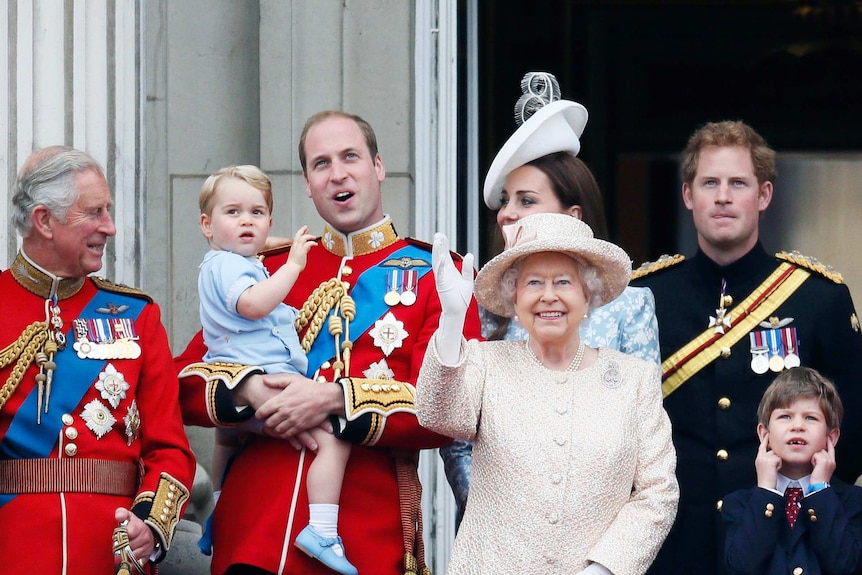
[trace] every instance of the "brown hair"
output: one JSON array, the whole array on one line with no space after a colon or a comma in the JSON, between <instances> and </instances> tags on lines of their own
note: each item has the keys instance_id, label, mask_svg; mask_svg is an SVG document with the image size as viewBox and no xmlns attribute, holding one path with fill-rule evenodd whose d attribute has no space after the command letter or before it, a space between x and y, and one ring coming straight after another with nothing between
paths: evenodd
<instances>
[{"instance_id":1,"label":"brown hair","mask_svg":"<svg viewBox=\"0 0 862 575\"><path fill-rule=\"evenodd\" d=\"M724 121L715 123L707 123L696 131L689 139L682 156L681 167L681 174L684 183L691 184L695 179L699 158L699 153L704 149L710 147L747 147L750 151L754 172L759 184L769 181L774 182L777 177L777 173L775 165L775 153L755 130L741 121Z\"/></svg>"},{"instance_id":2,"label":"brown hair","mask_svg":"<svg viewBox=\"0 0 862 575\"><path fill-rule=\"evenodd\" d=\"M764 393L758 408L758 421L766 427L774 410L787 408L796 400L802 398L809 398L818 399L828 427L830 431L840 427L844 411L842 402L833 383L824 377L816 370L805 367L795 367L782 372L770 385Z\"/></svg>"},{"instance_id":3,"label":"brown hair","mask_svg":"<svg viewBox=\"0 0 862 575\"><path fill-rule=\"evenodd\" d=\"M569 152L555 152L536 159L526 164L537 168L543 172L549 180L556 196L565 209L577 205L581 207L581 219L590 226L597 238L606 239L608 235L601 192L593 174L584 162Z\"/></svg>"},{"instance_id":4,"label":"brown hair","mask_svg":"<svg viewBox=\"0 0 862 575\"><path fill-rule=\"evenodd\" d=\"M357 115L335 110L325 110L315 114L308 119L301 133L298 149L299 157L303 173L307 174L306 155L305 145L307 135L311 128L327 119L335 117L349 119L356 123L363 135L371 155L372 163L378 155L378 147L375 132L369 123Z\"/></svg>"},{"instance_id":5,"label":"brown hair","mask_svg":"<svg viewBox=\"0 0 862 575\"><path fill-rule=\"evenodd\" d=\"M218 183L224 178L235 178L244 182L263 193L263 197L270 214L272 213L272 182L266 174L258 167L247 164L242 166L230 166L221 169L206 179L198 197L198 204L202 214L211 215L213 207L212 202L217 190Z\"/></svg>"}]
</instances>

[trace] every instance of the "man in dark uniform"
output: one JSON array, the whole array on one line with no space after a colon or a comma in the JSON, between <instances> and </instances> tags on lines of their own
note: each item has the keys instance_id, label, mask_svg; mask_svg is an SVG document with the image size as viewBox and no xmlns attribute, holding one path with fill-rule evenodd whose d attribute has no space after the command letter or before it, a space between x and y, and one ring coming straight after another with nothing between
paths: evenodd
<instances>
[{"instance_id":1,"label":"man in dark uniform","mask_svg":"<svg viewBox=\"0 0 862 575\"><path fill-rule=\"evenodd\" d=\"M757 407L762 394L778 372L800 365L814 368L836 383L848 409L838 446L838 477L852 484L862 470L862 337L850 293L838 272L796 252L769 254L758 240L758 219L772 201L776 154L753 129L741 122L725 122L707 124L692 135L682 157L682 193L685 206L692 211L699 246L695 257L667 256L643 266L633 274L632 285L650 287L655 295L659 325L665 406L672 422L681 495L677 520L650 572L656 574L723 573L723 535L720 514L722 496L755 482L754 457L757 451Z\"/></svg>"}]
</instances>

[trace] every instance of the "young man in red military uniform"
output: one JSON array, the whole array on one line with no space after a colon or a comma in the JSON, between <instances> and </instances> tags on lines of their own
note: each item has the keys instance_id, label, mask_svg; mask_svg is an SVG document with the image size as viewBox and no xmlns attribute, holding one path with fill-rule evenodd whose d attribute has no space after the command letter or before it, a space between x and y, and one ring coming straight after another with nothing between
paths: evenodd
<instances>
[{"instance_id":1,"label":"young man in red military uniform","mask_svg":"<svg viewBox=\"0 0 862 575\"><path fill-rule=\"evenodd\" d=\"M431 272L430 245L399 237L389 217L383 213L381 189L385 171L372 128L360 117L328 110L309 118L301 136L299 150L308 193L327 225L285 303L301 310L297 328L309 359L309 375L262 375L255 366L209 366L199 363L205 350L199 333L176 363L181 371L181 399L187 423L207 426L228 424L248 417L251 407L265 423L268 436L254 436L231 464L214 516L213 574L289 573L322 574L331 572L291 544L297 534L308 522L308 504L304 478L314 447L306 430L331 423L334 434L353 443L340 500L339 532L359 573L402 575L408 568L421 573L422 560L421 523L416 462L419 449L441 446L450 440L419 427L413 404L414 386L429 338L433 335L441 309ZM473 301L464 335L479 338L480 328L477 307ZM287 249L270 251L263 263L274 270L287 261ZM250 406L239 413L236 406Z\"/></svg>"},{"instance_id":2,"label":"young man in red military uniform","mask_svg":"<svg viewBox=\"0 0 862 575\"><path fill-rule=\"evenodd\" d=\"M4 383L0 389L0 555L3 571L78 575L114 572L115 565L124 562L133 573L150 571L146 563L162 561L189 497L195 467L177 403L178 385L170 369L172 359L158 306L142 292L87 275L100 269L107 238L117 233L109 211L113 200L99 163L81 151L57 146L36 151L20 170L13 200L12 220L23 239L22 247L10 269L0 274L0 347L0 377Z\"/></svg>"}]
</instances>

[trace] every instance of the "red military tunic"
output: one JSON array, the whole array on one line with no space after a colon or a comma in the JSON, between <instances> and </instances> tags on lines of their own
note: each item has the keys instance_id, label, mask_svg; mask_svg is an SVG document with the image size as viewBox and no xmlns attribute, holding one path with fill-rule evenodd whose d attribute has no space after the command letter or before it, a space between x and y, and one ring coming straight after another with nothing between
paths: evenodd
<instances>
[{"instance_id":1,"label":"red military tunic","mask_svg":"<svg viewBox=\"0 0 862 575\"><path fill-rule=\"evenodd\" d=\"M398 238L388 216L379 225L345 236L327 227L318 244L308 255L308 263L285 302L301 310L309 295L322 284L337 277L349 284L348 291L355 302L356 316L350 324L351 351L349 373L353 378L390 379L394 385L345 386L347 422L337 435L353 444L340 500L339 529L349 559L361 573L380 575L403 574L405 553L399 503L399 491L392 448L414 450L437 447L450 440L418 426L411 396L428 342L437 328L440 310L431 264L430 245ZM328 574L332 572L292 545L296 535L308 522L308 502L304 479L313 454L303 456L286 441L255 436L232 464L215 511L212 573L220 575L232 564L245 563L276 573ZM187 423L199 425L221 424L237 416L228 398L226 379L231 387L243 375L235 373L208 379L193 375L181 380L181 399ZM309 371L328 382L333 380L335 344L328 340L323 351L314 346L309 353ZM205 350L200 333L177 360L180 369L200 360ZM464 328L467 339L480 336L478 310L473 302ZM272 271L287 262L287 249L269 254L263 262ZM318 338L325 341L327 314ZM300 339L309 332L307 327L300 331Z\"/></svg>"},{"instance_id":2,"label":"red military tunic","mask_svg":"<svg viewBox=\"0 0 862 575\"><path fill-rule=\"evenodd\" d=\"M11 269L0 274L0 344L4 349L0 356L0 427L0 563L2 572L81 575L113 573L112 533L117 524L114 517L116 507L128 507L156 531L156 544L166 550L187 502L195 468L177 401L178 385L170 366L172 360L158 306L142 293L95 278L58 281L56 305L68 343L57 355L50 395L43 393L41 423L37 423L37 365L25 344L28 325L46 320L46 299L51 292L51 278L20 254ZM90 319L93 326L112 327L138 339L100 348L108 359L80 358L73 347L75 319ZM36 326L35 333L48 333Z\"/></svg>"}]
</instances>

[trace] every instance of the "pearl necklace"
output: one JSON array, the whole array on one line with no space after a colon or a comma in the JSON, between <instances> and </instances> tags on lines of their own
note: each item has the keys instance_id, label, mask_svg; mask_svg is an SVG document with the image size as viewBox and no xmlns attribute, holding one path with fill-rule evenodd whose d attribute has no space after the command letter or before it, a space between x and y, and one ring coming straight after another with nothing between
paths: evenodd
<instances>
[{"instance_id":1,"label":"pearl necklace","mask_svg":"<svg viewBox=\"0 0 862 575\"><path fill-rule=\"evenodd\" d=\"M565 370L565 371L574 372L578 371L582 362L585 350L585 344L581 341L575 354L572 360ZM529 340L524 342L529 353L536 362L543 366L545 366L529 345Z\"/></svg>"}]
</instances>

